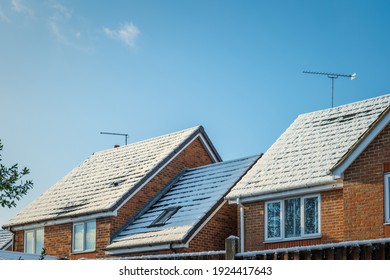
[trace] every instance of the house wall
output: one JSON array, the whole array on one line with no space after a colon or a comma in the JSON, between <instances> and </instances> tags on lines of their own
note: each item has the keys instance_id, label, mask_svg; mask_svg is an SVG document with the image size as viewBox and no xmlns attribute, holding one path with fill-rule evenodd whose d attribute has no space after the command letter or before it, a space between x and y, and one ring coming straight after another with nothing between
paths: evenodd
<instances>
[{"instance_id":1,"label":"house wall","mask_svg":"<svg viewBox=\"0 0 390 280\"><path fill-rule=\"evenodd\" d=\"M351 165L344 174L344 207L345 231L344 240L359 240L390 237L390 225L384 225L384 172L390 172L390 126L389 124Z\"/></svg>"},{"instance_id":2,"label":"house wall","mask_svg":"<svg viewBox=\"0 0 390 280\"><path fill-rule=\"evenodd\" d=\"M321 227L321 238L307 239L279 242L272 242L264 243L265 236L264 229L264 201L248 203L244 204L245 209L244 216L245 238L245 251L254 251L288 247L314 245L316 244L342 241L344 231L343 214L343 199L342 190L335 190L321 193L321 216L322 220ZM240 231L238 229L238 237Z\"/></svg>"},{"instance_id":3,"label":"house wall","mask_svg":"<svg viewBox=\"0 0 390 280\"><path fill-rule=\"evenodd\" d=\"M128 254L114 255L106 255L106 257L127 257L147 255L165 254L184 253L195 252L216 251L225 250L225 239L232 235L236 235L237 227L237 218L236 205L230 205L226 202L218 211L195 236L190 242L188 248L180 248L172 250L168 250L152 251Z\"/></svg>"},{"instance_id":4,"label":"house wall","mask_svg":"<svg viewBox=\"0 0 390 280\"><path fill-rule=\"evenodd\" d=\"M321 217L322 237L320 238L283 242L264 243L264 202L256 202L245 204L245 251L263 250L286 247L303 246L335 242L384 238L390 237L390 225L384 225L384 173L390 172L390 126L388 125L372 142L365 150L347 169L344 173L343 189L321 193Z\"/></svg>"},{"instance_id":5,"label":"house wall","mask_svg":"<svg viewBox=\"0 0 390 280\"><path fill-rule=\"evenodd\" d=\"M47 254L64 258L74 259L104 257L106 256L103 250L110 242L111 236L127 222L134 214L138 212L143 205L171 180L185 167L191 168L208 164L213 163L212 159L203 145L201 141L197 138L178 155L163 169L139 191L122 206L118 211L117 216L113 217L105 217L96 219L96 252L72 254L72 223L62 224L44 227L44 244ZM15 251L24 252L24 230L15 232Z\"/></svg>"}]
</instances>

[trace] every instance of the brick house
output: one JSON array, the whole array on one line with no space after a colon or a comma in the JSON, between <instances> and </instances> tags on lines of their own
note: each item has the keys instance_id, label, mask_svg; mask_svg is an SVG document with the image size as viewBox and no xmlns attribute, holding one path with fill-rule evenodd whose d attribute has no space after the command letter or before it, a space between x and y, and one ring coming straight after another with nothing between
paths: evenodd
<instances>
[{"instance_id":1,"label":"brick house","mask_svg":"<svg viewBox=\"0 0 390 280\"><path fill-rule=\"evenodd\" d=\"M238 209L238 229L241 245L241 253L250 252L270 252L277 249L286 248L321 247L325 244L342 242L347 247L348 241L383 240L390 237L390 129L389 125L390 115L390 94L378 97L325 110L300 115L252 167L226 197L230 204L236 204Z\"/></svg>"},{"instance_id":2,"label":"brick house","mask_svg":"<svg viewBox=\"0 0 390 280\"><path fill-rule=\"evenodd\" d=\"M127 253L131 253L130 246L132 222L146 215L162 215L163 219L155 224L155 229L163 230L167 219L181 223L168 216L173 213L175 217L183 216L189 205L183 204L161 209L151 214L150 206L157 207L152 203L165 198L172 192L172 182L178 179L178 174L182 175L181 180L190 183L185 178L192 173L200 172L196 167L217 163L222 161L218 153L203 128L199 126L174 133L95 153L78 166L5 224L3 228L14 233L13 247L14 251L39 254L43 246L48 255L71 259L107 257L106 253L115 254L119 252L119 248ZM224 196L255 159L251 158L225 165L223 165L231 178L219 186L219 194L212 200L204 194L199 196L199 200L208 203L198 204L198 207L205 206L203 215L193 216L198 219L183 232L176 231L178 239L170 240L176 244L166 247L149 240L156 250L172 252L178 247L188 250L204 250L205 246L195 237L199 234L213 236L218 242L208 242L207 246L212 249L223 249L223 244L219 241L236 232L236 209L223 201ZM187 245L191 241L191 246Z\"/></svg>"}]
</instances>

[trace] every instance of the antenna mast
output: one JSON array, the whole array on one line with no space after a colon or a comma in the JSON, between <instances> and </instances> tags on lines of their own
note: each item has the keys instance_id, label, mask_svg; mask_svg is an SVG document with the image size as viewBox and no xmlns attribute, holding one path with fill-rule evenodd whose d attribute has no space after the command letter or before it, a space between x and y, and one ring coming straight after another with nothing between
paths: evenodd
<instances>
[{"instance_id":1,"label":"antenna mast","mask_svg":"<svg viewBox=\"0 0 390 280\"><path fill-rule=\"evenodd\" d=\"M127 145L128 134L115 133L107 132L100 132L100 134L113 135L120 136L124 136L125 138L125 145Z\"/></svg>"},{"instance_id":2,"label":"antenna mast","mask_svg":"<svg viewBox=\"0 0 390 280\"><path fill-rule=\"evenodd\" d=\"M356 77L356 73L350 74L339 74L335 73L317 72L307 71L303 71L304 74L311 74L320 75L324 75L331 79L332 81L332 109L334 105L334 80L338 78L339 77L346 77L352 79L350 80L354 80Z\"/></svg>"}]
</instances>

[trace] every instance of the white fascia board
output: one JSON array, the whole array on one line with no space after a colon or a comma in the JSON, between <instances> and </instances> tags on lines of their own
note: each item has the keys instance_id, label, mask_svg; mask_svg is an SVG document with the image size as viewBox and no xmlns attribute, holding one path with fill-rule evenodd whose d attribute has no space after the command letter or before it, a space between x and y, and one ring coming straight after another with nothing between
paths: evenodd
<instances>
[{"instance_id":1,"label":"white fascia board","mask_svg":"<svg viewBox=\"0 0 390 280\"><path fill-rule=\"evenodd\" d=\"M205 139L201 133L198 133L198 134L194 136L192 140L188 143L181 149L177 152L176 152L174 156L158 169L157 171L150 175L148 179L139 187L125 200L116 208L116 211L122 207L135 195L159 173L169 164L185 149L199 137L202 143L212 157L215 162L218 162L218 160Z\"/></svg>"},{"instance_id":2,"label":"white fascia board","mask_svg":"<svg viewBox=\"0 0 390 280\"><path fill-rule=\"evenodd\" d=\"M121 254L136 253L152 251L166 250L173 249L183 248L187 248L186 244L163 244L161 245L154 245L138 247L130 248L110 249L109 249L104 253L107 255L116 255Z\"/></svg>"},{"instance_id":3,"label":"white fascia board","mask_svg":"<svg viewBox=\"0 0 390 280\"><path fill-rule=\"evenodd\" d=\"M354 149L350 155L345 159L335 168L334 168L332 172L335 179L343 178L343 174L345 171L357 158L367 147L379 134L389 123L390 121L390 112L388 112L375 126L370 132Z\"/></svg>"},{"instance_id":4,"label":"white fascia board","mask_svg":"<svg viewBox=\"0 0 390 280\"><path fill-rule=\"evenodd\" d=\"M309 187L297 189L285 191L274 193L272 193L250 197L244 197L239 200L241 203L245 203L268 200L279 199L287 197L306 195L307 194L323 192L337 189L341 189L343 187L343 183L332 183L334 184L330 184L319 186L313 187ZM229 200L230 205L231 204L237 204L237 199L233 199L235 200Z\"/></svg>"},{"instance_id":5,"label":"white fascia board","mask_svg":"<svg viewBox=\"0 0 390 280\"><path fill-rule=\"evenodd\" d=\"M204 136L200 133L199 136L202 143L206 149L208 153L212 158L214 162L215 163L220 162L216 156L207 142Z\"/></svg>"},{"instance_id":6,"label":"white fascia board","mask_svg":"<svg viewBox=\"0 0 390 280\"><path fill-rule=\"evenodd\" d=\"M50 220L42 222L34 223L25 225L15 226L16 227L10 226L9 229L10 227L13 231L24 230L29 230L38 228L46 226L58 225L59 224L72 223L79 222L96 219L104 217L116 216L118 212L114 211L112 212L108 212L89 215L75 217L73 218L66 218L55 220Z\"/></svg>"}]
</instances>

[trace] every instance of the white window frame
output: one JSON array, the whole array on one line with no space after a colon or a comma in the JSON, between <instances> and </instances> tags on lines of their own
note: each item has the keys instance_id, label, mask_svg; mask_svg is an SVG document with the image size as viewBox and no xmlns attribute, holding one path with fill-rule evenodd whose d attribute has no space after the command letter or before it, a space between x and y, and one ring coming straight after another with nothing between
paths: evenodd
<instances>
[{"instance_id":1,"label":"white window frame","mask_svg":"<svg viewBox=\"0 0 390 280\"><path fill-rule=\"evenodd\" d=\"M321 237L321 194L316 194L314 195L310 195L299 197L290 197L279 200L267 201L264 204L264 240L267 242L275 242L296 240L305 239L316 238ZM285 200L296 199L298 198L300 199L300 219L301 225L300 229L301 231L300 236L285 238ZM305 234L304 221L305 223L304 205L304 201L309 198L318 198L318 233L309 234ZM280 229L281 233L279 237L268 238L268 213L267 209L268 204L272 204L273 203L280 203L281 210L280 213Z\"/></svg>"},{"instance_id":2,"label":"white window frame","mask_svg":"<svg viewBox=\"0 0 390 280\"><path fill-rule=\"evenodd\" d=\"M390 184L389 182L390 178L390 173L385 173L384 176L384 208L385 216L384 214L385 222L386 223L390 223Z\"/></svg>"},{"instance_id":3,"label":"white window frame","mask_svg":"<svg viewBox=\"0 0 390 280\"><path fill-rule=\"evenodd\" d=\"M33 233L33 245L32 243L33 249L33 254L41 254L42 249L43 247L44 249L44 227L33 229L24 231L24 252L27 253L27 237L28 233ZM42 248L39 248L39 249L35 246L37 246L37 231L42 231L43 239ZM37 251L38 250L40 251Z\"/></svg>"},{"instance_id":4,"label":"white window frame","mask_svg":"<svg viewBox=\"0 0 390 280\"><path fill-rule=\"evenodd\" d=\"M79 253L92 252L96 250L96 220L89 220L87 221L74 223L72 229L72 253ZM95 223L95 233L94 248L90 249L85 249L86 239L87 234L86 230L87 228L87 224L92 222ZM82 249L79 250L75 249L75 230L76 226L78 226L81 225L83 226L83 234Z\"/></svg>"},{"instance_id":5,"label":"white window frame","mask_svg":"<svg viewBox=\"0 0 390 280\"><path fill-rule=\"evenodd\" d=\"M282 228L284 224L284 214L283 216L284 210L283 212L284 207L283 205L284 200L273 200L275 201L270 201L266 202L264 207L265 217L264 223L265 227L265 240L270 241L281 240L284 235L284 229ZM267 208L268 210L268 204L272 204L274 203L280 203L280 237L278 237L268 238L268 213Z\"/></svg>"}]
</instances>

